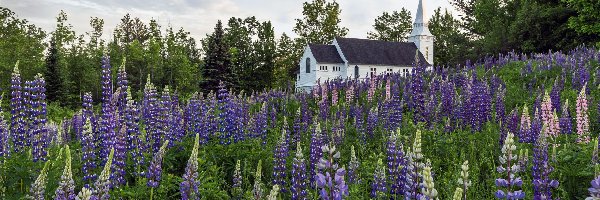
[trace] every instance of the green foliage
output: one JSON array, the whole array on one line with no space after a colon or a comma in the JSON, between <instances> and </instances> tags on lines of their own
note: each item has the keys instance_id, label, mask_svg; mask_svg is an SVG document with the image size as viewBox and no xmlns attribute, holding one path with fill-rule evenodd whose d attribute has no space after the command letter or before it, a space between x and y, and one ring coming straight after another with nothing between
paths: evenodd
<instances>
[{"instance_id":1,"label":"green foliage","mask_svg":"<svg viewBox=\"0 0 600 200\"><path fill-rule=\"evenodd\" d=\"M441 8L437 8L429 21L429 28L431 32L435 37L434 48L435 49L434 58L436 65L450 65L459 63L466 59L469 50L470 42L464 33L460 32L460 21L454 18L450 12L446 10L442 13Z\"/></svg>"},{"instance_id":2,"label":"green foliage","mask_svg":"<svg viewBox=\"0 0 600 200\"><path fill-rule=\"evenodd\" d=\"M340 27L339 24L341 22L340 15L341 11L339 5L336 1L330 2L327 0L314 0L312 1L303 3L303 19L295 19L296 23L293 30L299 37L296 41L304 46L308 44L328 44L336 37L343 37L348 33L348 29L344 27Z\"/></svg>"},{"instance_id":3,"label":"green foliage","mask_svg":"<svg viewBox=\"0 0 600 200\"><path fill-rule=\"evenodd\" d=\"M400 12L394 10L391 14L386 12L376 18L373 27L376 31L367 33L367 38L372 39L389 41L402 42L406 41L408 35L412 29L412 19L410 11L409 11L404 8L402 8Z\"/></svg>"}]
</instances>

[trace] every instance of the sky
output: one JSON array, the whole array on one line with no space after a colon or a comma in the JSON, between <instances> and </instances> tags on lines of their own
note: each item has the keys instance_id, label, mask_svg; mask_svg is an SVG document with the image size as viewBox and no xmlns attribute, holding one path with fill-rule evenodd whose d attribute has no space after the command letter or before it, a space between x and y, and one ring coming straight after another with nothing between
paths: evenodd
<instances>
[{"instance_id":1,"label":"sky","mask_svg":"<svg viewBox=\"0 0 600 200\"><path fill-rule=\"evenodd\" d=\"M98 17L105 20L104 38L108 38L120 20L125 14L130 13L132 17L137 17L146 23L155 18L164 29L169 24L176 29L182 27L187 31L198 41L212 32L217 20L227 21L230 17L238 17L243 18L255 15L260 22L270 20L273 24L277 36L284 32L290 36L294 37L293 28L295 24L295 19L302 18L302 3L308 0L29 0L0 0L0 7L6 7L16 13L19 18L23 18L49 32L54 31L56 24L56 17L62 9L68 14L68 20L78 35L90 31L89 21L91 17ZM346 37L365 38L368 32L373 30L372 25L375 18L385 12L390 12L404 8L410 11L414 18L418 4L418 0L337 0L341 9L341 25L350 29ZM447 0L423 0L425 11L425 18L428 19L436 8L440 7L453 11L452 7Z\"/></svg>"}]
</instances>

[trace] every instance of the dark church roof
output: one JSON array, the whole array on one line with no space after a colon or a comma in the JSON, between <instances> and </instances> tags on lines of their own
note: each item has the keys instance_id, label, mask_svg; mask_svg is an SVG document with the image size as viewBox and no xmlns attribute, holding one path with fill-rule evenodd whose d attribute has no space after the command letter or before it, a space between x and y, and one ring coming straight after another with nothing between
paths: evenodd
<instances>
[{"instance_id":1,"label":"dark church roof","mask_svg":"<svg viewBox=\"0 0 600 200\"><path fill-rule=\"evenodd\" d=\"M343 38L337 37L336 40L349 64L365 64L388 65L413 65L415 58L415 52L418 50L416 46L413 42L394 42L375 40L348 38ZM419 61L426 62L424 57L420 51L419 54Z\"/></svg>"},{"instance_id":2,"label":"dark church roof","mask_svg":"<svg viewBox=\"0 0 600 200\"><path fill-rule=\"evenodd\" d=\"M317 62L322 63L344 63L344 62L337 51L336 47L333 45L325 45L309 44L309 47L311 51Z\"/></svg>"},{"instance_id":3,"label":"dark church roof","mask_svg":"<svg viewBox=\"0 0 600 200\"><path fill-rule=\"evenodd\" d=\"M411 42L394 42L375 40L348 38L343 38L337 37L336 40L349 64L383 65L390 65L394 66L403 65L413 65L415 53L418 50L415 44ZM325 63L343 63L334 45L315 45L311 44L310 47L313 54L318 62ZM424 57L420 51L419 54L419 61L426 62Z\"/></svg>"}]
</instances>

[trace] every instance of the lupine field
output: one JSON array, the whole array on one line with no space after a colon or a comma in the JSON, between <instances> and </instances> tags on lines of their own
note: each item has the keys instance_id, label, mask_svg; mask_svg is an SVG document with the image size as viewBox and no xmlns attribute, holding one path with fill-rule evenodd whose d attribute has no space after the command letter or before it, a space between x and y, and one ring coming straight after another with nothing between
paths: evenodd
<instances>
[{"instance_id":1,"label":"lupine field","mask_svg":"<svg viewBox=\"0 0 600 200\"><path fill-rule=\"evenodd\" d=\"M486 58L476 62L450 68L435 68L429 71L418 64L409 75L389 74L361 81L351 80L331 80L323 82L310 93L273 90L257 93L233 92L221 86L218 92L181 97L174 88L155 88L149 80L143 91L130 91L124 67L114 67L107 56L102 61L102 96L82 95L80 109L62 120L50 121L45 96L45 80L39 75L33 80L21 80L18 62L9 81L12 87L3 89L0 124L0 199L325 199L600 199L600 163L597 134L600 130L600 50L582 47L571 51L526 55L514 53ZM93 104L93 99L101 99L101 104ZM131 98L137 93L142 94L140 98Z\"/></svg>"}]
</instances>

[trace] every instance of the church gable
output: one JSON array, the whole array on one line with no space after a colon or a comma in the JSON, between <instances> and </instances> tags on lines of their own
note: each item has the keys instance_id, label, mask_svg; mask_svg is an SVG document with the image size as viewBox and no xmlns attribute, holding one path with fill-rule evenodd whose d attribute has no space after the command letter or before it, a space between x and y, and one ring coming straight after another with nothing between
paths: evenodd
<instances>
[{"instance_id":1,"label":"church gable","mask_svg":"<svg viewBox=\"0 0 600 200\"><path fill-rule=\"evenodd\" d=\"M310 44L309 47L314 57L318 63L344 63L344 62L337 51L336 47L333 45L322 45Z\"/></svg>"}]
</instances>

